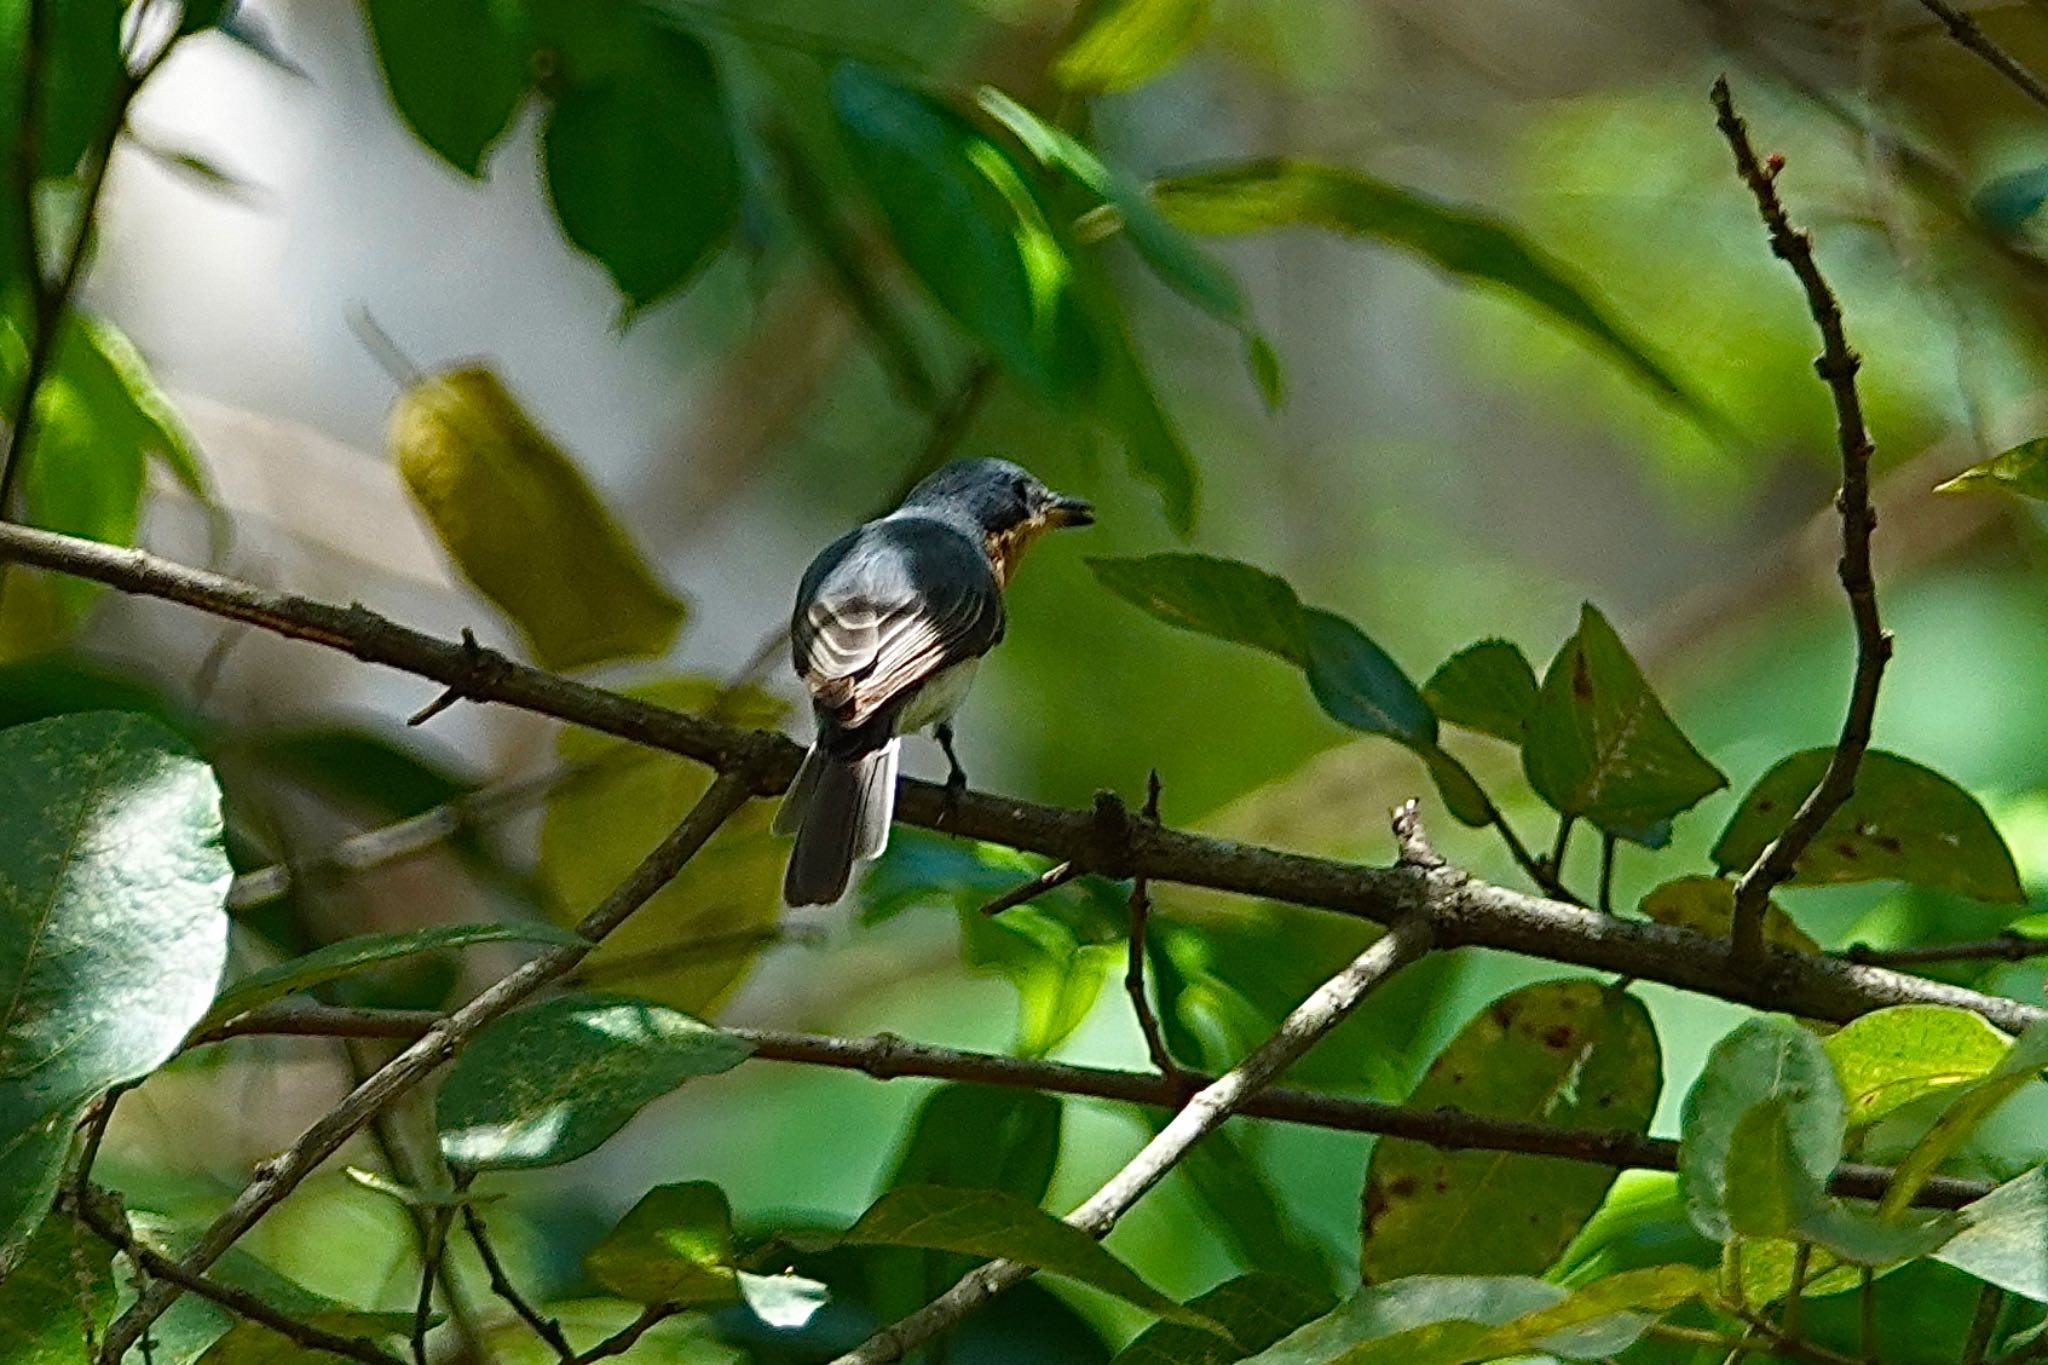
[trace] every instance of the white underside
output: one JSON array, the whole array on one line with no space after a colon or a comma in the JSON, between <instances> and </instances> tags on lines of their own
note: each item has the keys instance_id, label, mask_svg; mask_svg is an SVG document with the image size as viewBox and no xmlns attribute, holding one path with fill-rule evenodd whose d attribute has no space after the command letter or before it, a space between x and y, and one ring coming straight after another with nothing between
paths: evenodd
<instances>
[{"instance_id":1,"label":"white underside","mask_svg":"<svg viewBox=\"0 0 2048 1365\"><path fill-rule=\"evenodd\" d=\"M917 689L900 714L896 729L899 734L914 733L949 719L964 700L971 687L979 660L969 659L934 675Z\"/></svg>"}]
</instances>

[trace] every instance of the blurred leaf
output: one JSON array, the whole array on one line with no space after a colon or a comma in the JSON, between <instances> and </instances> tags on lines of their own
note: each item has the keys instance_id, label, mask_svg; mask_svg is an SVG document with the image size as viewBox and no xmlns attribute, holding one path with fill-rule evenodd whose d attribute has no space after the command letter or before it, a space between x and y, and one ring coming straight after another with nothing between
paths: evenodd
<instances>
[{"instance_id":1,"label":"blurred leaf","mask_svg":"<svg viewBox=\"0 0 2048 1365\"><path fill-rule=\"evenodd\" d=\"M780 888L787 844L770 833L773 804L757 801L733 815L688 865L584 961L579 972L686 1011L707 1014L745 977L781 911ZM564 927L575 924L669 834L709 786L713 775L701 765L588 730L568 726L557 741L558 756L574 774L549 792L540 834L538 873L552 900L551 916ZM768 728L781 723L787 704L752 687L730 690L711 678L672 678L624 690L630 696L681 711L712 714L737 727Z\"/></svg>"},{"instance_id":2,"label":"blurred leaf","mask_svg":"<svg viewBox=\"0 0 2048 1365\"><path fill-rule=\"evenodd\" d=\"M1308 630L1301 603L1285 580L1239 561L1192 553L1168 553L1135 558L1090 557L1085 561L1103 587L1160 620L1180 628L1264 650L1305 668L1309 655Z\"/></svg>"},{"instance_id":3,"label":"blurred leaf","mask_svg":"<svg viewBox=\"0 0 2048 1365\"><path fill-rule=\"evenodd\" d=\"M110 140L119 89L125 75L121 46L124 0L67 0L48 9L40 84L39 174L59 178L70 176L89 151ZM10 83L19 83L19 68L9 65Z\"/></svg>"},{"instance_id":4,"label":"blurred leaf","mask_svg":"<svg viewBox=\"0 0 2048 1365\"><path fill-rule=\"evenodd\" d=\"M116 1305L111 1248L66 1214L50 1216L43 1221L11 1270L0 1276L0 1357L13 1365L74 1365L90 1358L86 1343L97 1343Z\"/></svg>"},{"instance_id":5,"label":"blurred leaf","mask_svg":"<svg viewBox=\"0 0 2048 1365\"><path fill-rule=\"evenodd\" d=\"M1335 1304L1327 1289L1256 1270L1225 1282L1189 1301L1188 1306L1226 1327L1235 1346L1206 1331L1172 1323L1155 1323L1130 1342L1110 1365L1222 1365L1242 1359L1247 1352L1262 1351L1307 1322L1332 1310Z\"/></svg>"},{"instance_id":6,"label":"blurred leaf","mask_svg":"<svg viewBox=\"0 0 2048 1365\"><path fill-rule=\"evenodd\" d=\"M1680 1183L1694 1226L1712 1240L1727 1241L1739 1215L1731 1208L1730 1165L1745 1153L1737 1151L1744 1125L1753 1109L1781 1106L1787 1140L1787 1178L1796 1175L1812 1193L1807 1205L1816 1205L1841 1154L1845 1128L1842 1092L1826 1052L1811 1032L1781 1018L1757 1018L1744 1023L1716 1044L1684 1104L1681 1121Z\"/></svg>"},{"instance_id":7,"label":"blurred leaf","mask_svg":"<svg viewBox=\"0 0 2048 1365\"><path fill-rule=\"evenodd\" d=\"M1545 675L1523 754L1524 771L1537 793L1564 815L1584 817L1608 833L1657 847L1650 830L1727 784L1724 775L1701 755L1674 723L1610 624L1591 604L1584 605L1578 631L1559 652Z\"/></svg>"},{"instance_id":8,"label":"blurred leaf","mask_svg":"<svg viewBox=\"0 0 2048 1365\"><path fill-rule=\"evenodd\" d=\"M857 1245L911 1246L955 1251L983 1258L1008 1258L1042 1271L1063 1275L1136 1305L1164 1319L1206 1329L1217 1326L1201 1312L1179 1305L1154 1289L1086 1233L1007 1192L926 1185L893 1188L874 1203L844 1235L841 1241Z\"/></svg>"},{"instance_id":9,"label":"blurred leaf","mask_svg":"<svg viewBox=\"0 0 2048 1365\"><path fill-rule=\"evenodd\" d=\"M1255 380L1269 406L1277 405L1281 397L1276 357L1254 323L1243 290L1229 270L1206 253L1157 209L1138 184L1114 172L1086 145L990 86L978 89L974 101L981 112L1009 131L1035 159L1111 209L1131 246L1163 282L1212 317L1240 333Z\"/></svg>"},{"instance_id":10,"label":"blurred leaf","mask_svg":"<svg viewBox=\"0 0 2048 1365\"><path fill-rule=\"evenodd\" d=\"M898 254L939 304L1003 366L1043 398L1059 402L1092 390L1098 357L1071 295L1073 263L1030 184L1004 151L946 105L859 62L842 61L830 80L832 104L859 177L882 211Z\"/></svg>"},{"instance_id":11,"label":"blurred leaf","mask_svg":"<svg viewBox=\"0 0 2048 1365\"><path fill-rule=\"evenodd\" d=\"M530 84L533 43L524 5L517 0L364 0L367 19L388 90L400 114L416 136L452 166L470 176L479 177L490 148L507 129Z\"/></svg>"},{"instance_id":12,"label":"blurred leaf","mask_svg":"<svg viewBox=\"0 0 2048 1365\"><path fill-rule=\"evenodd\" d=\"M1711 1291L1712 1274L1696 1267L1675 1265L1625 1272L1571 1291L1537 1279L1501 1276L1417 1276L1365 1288L1335 1310L1247 1360L1246 1365L1454 1365L1539 1354L1566 1360L1598 1360L1619 1354L1636 1341L1660 1313Z\"/></svg>"},{"instance_id":13,"label":"blurred leaf","mask_svg":"<svg viewBox=\"0 0 2048 1365\"><path fill-rule=\"evenodd\" d=\"M644 1304L671 1303L691 1308L745 1302L764 1320L781 1327L801 1327L824 1302L824 1285L794 1275L760 1276L741 1271L735 1252L730 1206L722 1190L707 1181L658 1186L647 1193L586 1257L586 1271L601 1288Z\"/></svg>"},{"instance_id":14,"label":"blurred leaf","mask_svg":"<svg viewBox=\"0 0 2048 1365\"><path fill-rule=\"evenodd\" d=\"M1974 796L1931 769L1889 753L1871 750L1862 757L1853 792L1800 857L1789 885L1820 885L1892 879L1994 902L2024 902L2025 894L2006 844ZM1834 752L1826 748L1803 751L1780 761L1754 785L1730 820L1711 853L1715 864L1723 872L1746 870L1821 780Z\"/></svg>"},{"instance_id":15,"label":"blurred leaf","mask_svg":"<svg viewBox=\"0 0 2048 1365\"><path fill-rule=\"evenodd\" d=\"M406 390L393 412L389 439L403 478L461 573L517 624L543 668L572 670L622 657L657 655L667 650L686 616L685 606L666 589L565 451L533 424L493 371L472 365L424 377Z\"/></svg>"},{"instance_id":16,"label":"blurred leaf","mask_svg":"<svg viewBox=\"0 0 2048 1365\"><path fill-rule=\"evenodd\" d=\"M1331 1283L1331 1268L1317 1240L1296 1224L1281 1203L1248 1143L1258 1131L1223 1128L1206 1136L1188 1152L1175 1171L1209 1216L1203 1221L1230 1250L1240 1265L1291 1277L1287 1282L1323 1287ZM1169 1114L1147 1113L1148 1125L1155 1133L1171 1120Z\"/></svg>"},{"instance_id":17,"label":"blurred leaf","mask_svg":"<svg viewBox=\"0 0 2048 1365\"><path fill-rule=\"evenodd\" d=\"M1827 1249L1841 1262L1859 1266L1878 1267L1895 1265L1927 1256L1941 1248L1961 1228L1961 1220L1953 1213L1911 1214L1899 1219L1870 1213L1839 1199L1825 1199L1802 1219L1795 1230L1797 1238Z\"/></svg>"},{"instance_id":18,"label":"blurred leaf","mask_svg":"<svg viewBox=\"0 0 2048 1365\"><path fill-rule=\"evenodd\" d=\"M1715 432L1727 426L1639 340L1615 322L1593 288L1506 225L1474 211L1446 204L1351 170L1303 162L1264 159L1163 179L1152 186L1153 197L1168 217L1196 233L1230 235L1297 225L1313 225L1385 242L1417 254L1456 278L1498 284L1589 340L1646 387Z\"/></svg>"},{"instance_id":19,"label":"blurred leaf","mask_svg":"<svg viewBox=\"0 0 2048 1365\"><path fill-rule=\"evenodd\" d=\"M1720 1204L1732 1232L1743 1238L1788 1239L1824 1201L1825 1184L1808 1169L1792 1146L1788 1098L1775 1094L1747 1107L1735 1121L1721 1173L1722 1186Z\"/></svg>"},{"instance_id":20,"label":"blurred leaf","mask_svg":"<svg viewBox=\"0 0 2048 1365\"><path fill-rule=\"evenodd\" d=\"M1489 798L1466 767L1441 747L1433 745L1418 750L1448 810L1462 823L1475 828L1487 826L1497 818L1498 812Z\"/></svg>"},{"instance_id":21,"label":"blurred leaf","mask_svg":"<svg viewBox=\"0 0 2048 1365\"><path fill-rule=\"evenodd\" d=\"M2048 438L2037 438L2015 446L1987 460L1972 466L1935 487L1934 492L2006 491L2041 500L2048 500Z\"/></svg>"},{"instance_id":22,"label":"blurred leaf","mask_svg":"<svg viewBox=\"0 0 2048 1365\"><path fill-rule=\"evenodd\" d=\"M995 971L1009 979L1019 992L1019 1035L1016 1048L1023 1056L1043 1056L1068 1038L1090 1013L1112 968L1121 959L1122 949L1089 932L1091 926L1044 907L1026 904L992 918L980 914L977 908L964 908L959 912L963 960L971 969Z\"/></svg>"},{"instance_id":23,"label":"blurred leaf","mask_svg":"<svg viewBox=\"0 0 2048 1365\"><path fill-rule=\"evenodd\" d=\"M223 19L240 0L184 0L180 13L179 32L189 34L214 26Z\"/></svg>"},{"instance_id":24,"label":"blurred leaf","mask_svg":"<svg viewBox=\"0 0 2048 1365\"><path fill-rule=\"evenodd\" d=\"M510 942L561 945L582 942L575 934L548 924L479 923L436 926L419 930L358 936L325 946L301 956L240 978L222 991L199 1027L220 1023L250 1009L381 964L421 954L485 943Z\"/></svg>"},{"instance_id":25,"label":"blurred leaf","mask_svg":"<svg viewBox=\"0 0 2048 1365\"><path fill-rule=\"evenodd\" d=\"M456 772L448 756L417 745L413 733L401 735L357 727L344 720L340 725L273 730L237 736L238 749L296 786L309 788L351 810L372 812L379 823L408 818L458 800L479 790L475 782Z\"/></svg>"},{"instance_id":26,"label":"blurred leaf","mask_svg":"<svg viewBox=\"0 0 2048 1365\"><path fill-rule=\"evenodd\" d=\"M1505 640L1487 639L1465 648L1441 665L1422 688L1423 695L1441 721L1499 738L1518 746L1525 742L1538 701L1538 686L1532 668L1520 648Z\"/></svg>"},{"instance_id":27,"label":"blurred leaf","mask_svg":"<svg viewBox=\"0 0 2048 1365\"><path fill-rule=\"evenodd\" d=\"M2048 1168L2037 1167L2003 1184L1961 1210L1962 1229L1935 1253L1936 1259L2015 1294L2039 1302L2048 1302L2048 1224Z\"/></svg>"},{"instance_id":28,"label":"blurred leaf","mask_svg":"<svg viewBox=\"0 0 2048 1365\"><path fill-rule=\"evenodd\" d=\"M2001 234L2018 233L2048 200L2048 164L2001 176L1984 184L1971 198L1971 207L1981 220Z\"/></svg>"},{"instance_id":29,"label":"blurred leaf","mask_svg":"<svg viewBox=\"0 0 2048 1365\"><path fill-rule=\"evenodd\" d=\"M1993 1069L1956 1092L1926 1134L1896 1166L1894 1178L1879 1207L1882 1214L1895 1218L1907 1208L1924 1183L1994 1111L2048 1066L2048 1023L2035 1023L2024 1030Z\"/></svg>"},{"instance_id":30,"label":"blurred leaf","mask_svg":"<svg viewBox=\"0 0 2048 1365\"><path fill-rule=\"evenodd\" d=\"M1347 620L1321 609L1305 608L1302 613L1308 648L1306 674L1312 692L1325 713L1356 730L1387 736L1420 752L1436 747L1437 720L1419 691L1387 654Z\"/></svg>"},{"instance_id":31,"label":"blurred leaf","mask_svg":"<svg viewBox=\"0 0 2048 1365\"><path fill-rule=\"evenodd\" d=\"M2009 1040L1980 1016L1964 1009L1932 1005L1901 1005L1863 1015L1826 1038L1823 1045L1837 1072L1845 1096L1847 1120L1851 1128L1867 1125L1927 1095L1979 1079L1997 1067L2011 1046Z\"/></svg>"},{"instance_id":32,"label":"blurred leaf","mask_svg":"<svg viewBox=\"0 0 2048 1365\"><path fill-rule=\"evenodd\" d=\"M463 1169L513 1169L557 1165L595 1150L647 1104L693 1078L729 1070L750 1055L752 1045L678 1011L627 996L580 994L551 999L513 1012L483 1030L456 1059L438 1096L436 1119L443 1156Z\"/></svg>"},{"instance_id":33,"label":"blurred leaf","mask_svg":"<svg viewBox=\"0 0 2048 1365\"><path fill-rule=\"evenodd\" d=\"M649 28L639 46L637 68L621 76L587 83L574 79L557 95L542 137L550 199L570 241L605 266L632 309L646 308L681 287L701 269L730 234L738 216L742 193L741 173L717 68L708 49L695 36L675 28Z\"/></svg>"},{"instance_id":34,"label":"blurred leaf","mask_svg":"<svg viewBox=\"0 0 2048 1365\"><path fill-rule=\"evenodd\" d=\"M1439 1054L1407 1102L1414 1109L1453 1108L1471 1114L1567 1127L1647 1131L1661 1086L1661 1049L1647 1013L1635 997L1587 981L1555 981L1526 986L1487 1005ZM1413 1274L1540 1272L1553 1263L1604 1199L1618 1173L1610 1169L1553 1158L1446 1150L1385 1137L1374 1148L1365 1186L1362 1268L1367 1282L1382 1282Z\"/></svg>"},{"instance_id":35,"label":"blurred leaf","mask_svg":"<svg viewBox=\"0 0 2048 1365\"><path fill-rule=\"evenodd\" d=\"M1193 532L1200 506L1200 477L1192 457L1146 373L1126 327L1105 290L1098 288L1087 298L1096 322L1091 339L1099 354L1096 390L1091 396L1093 414L1123 446L1129 471L1158 494L1167 525L1184 540Z\"/></svg>"},{"instance_id":36,"label":"blurred leaf","mask_svg":"<svg viewBox=\"0 0 2048 1365\"><path fill-rule=\"evenodd\" d=\"M716 1339L701 1314L681 1314L657 1324L637 1340L629 1354L621 1358L632 1365L762 1365L751 1356ZM570 1339L587 1349L629 1327L645 1309L641 1304L607 1298L581 1298L535 1305L542 1314L559 1322ZM561 1365L558 1355L523 1322L508 1314L494 1320L482 1330L489 1360L498 1365Z\"/></svg>"},{"instance_id":37,"label":"blurred leaf","mask_svg":"<svg viewBox=\"0 0 2048 1365\"><path fill-rule=\"evenodd\" d=\"M889 1182L890 1186L927 1185L1001 1190L1035 1205L1045 1198L1060 1151L1063 1105L1057 1097L1025 1091L952 1082L933 1091L918 1108Z\"/></svg>"},{"instance_id":38,"label":"blurred leaf","mask_svg":"<svg viewBox=\"0 0 2048 1365\"><path fill-rule=\"evenodd\" d=\"M0 998L9 1001L0 1023L0 1276L21 1252L47 1209L72 1123L82 1107L109 1087L144 1076L168 1059L213 998L225 958L227 919L222 909L231 871L221 847L220 793L211 770L184 742L153 721L110 711L55 717L0 732L0 888Z\"/></svg>"},{"instance_id":39,"label":"blurred leaf","mask_svg":"<svg viewBox=\"0 0 2048 1365\"><path fill-rule=\"evenodd\" d=\"M1176 62L1198 40L1210 20L1211 0L1108 0L1058 57L1053 68L1054 77L1063 87L1088 92L1113 92L1137 86Z\"/></svg>"},{"instance_id":40,"label":"blurred leaf","mask_svg":"<svg viewBox=\"0 0 2048 1365\"><path fill-rule=\"evenodd\" d=\"M54 373L73 387L90 408L105 439L117 441L162 462L179 483L204 504L212 505L214 493L195 440L132 341L107 318L79 314L64 335Z\"/></svg>"},{"instance_id":41,"label":"blurred leaf","mask_svg":"<svg viewBox=\"0 0 2048 1365\"><path fill-rule=\"evenodd\" d=\"M1726 938L1730 932L1734 906L1734 884L1722 878L1693 874L1665 882L1646 894L1639 905L1643 914L1654 921L1706 935ZM1767 906L1765 918L1766 942L1796 952L1819 953L1819 945L1799 928L1774 901Z\"/></svg>"}]
</instances>

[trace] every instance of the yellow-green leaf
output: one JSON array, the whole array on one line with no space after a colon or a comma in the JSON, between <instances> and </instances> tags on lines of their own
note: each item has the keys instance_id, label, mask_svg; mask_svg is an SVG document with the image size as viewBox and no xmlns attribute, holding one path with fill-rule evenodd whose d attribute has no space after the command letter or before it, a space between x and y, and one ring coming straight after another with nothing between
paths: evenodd
<instances>
[{"instance_id":1,"label":"yellow-green leaf","mask_svg":"<svg viewBox=\"0 0 2048 1365\"><path fill-rule=\"evenodd\" d=\"M394 410L389 440L402 477L461 573L517 625L541 665L553 669L577 668L621 658L665 653L686 617L685 605L662 583L564 450L535 425L491 369L474 364L427 376L406 389Z\"/></svg>"},{"instance_id":2,"label":"yellow-green leaf","mask_svg":"<svg viewBox=\"0 0 2048 1365\"><path fill-rule=\"evenodd\" d=\"M1724 879L1701 875L1678 877L1653 889L1643 897L1639 907L1644 915L1657 922L1723 938L1729 935L1734 903L1734 884ZM1817 953L1820 945L1798 927L1781 908L1772 902L1766 911L1765 928L1767 942L1798 952Z\"/></svg>"},{"instance_id":3,"label":"yellow-green leaf","mask_svg":"<svg viewBox=\"0 0 2048 1365\"><path fill-rule=\"evenodd\" d=\"M1977 1014L1959 1008L1931 1005L1900 1005L1861 1016L1827 1038L1823 1044L1842 1083L1850 1125L1866 1125L1926 1095L1976 1081L1998 1066L2010 1047L2009 1039Z\"/></svg>"},{"instance_id":4,"label":"yellow-green leaf","mask_svg":"<svg viewBox=\"0 0 2048 1365\"><path fill-rule=\"evenodd\" d=\"M1967 469L1937 486L1933 491L1950 493L1992 490L2012 493L2048 501L2048 436L2024 442Z\"/></svg>"},{"instance_id":5,"label":"yellow-green leaf","mask_svg":"<svg viewBox=\"0 0 2048 1365\"><path fill-rule=\"evenodd\" d=\"M1054 78L1068 89L1101 92L1121 90L1136 86L1171 65L1196 43L1210 20L1211 0L1110 0L1058 58L1054 66Z\"/></svg>"}]
</instances>

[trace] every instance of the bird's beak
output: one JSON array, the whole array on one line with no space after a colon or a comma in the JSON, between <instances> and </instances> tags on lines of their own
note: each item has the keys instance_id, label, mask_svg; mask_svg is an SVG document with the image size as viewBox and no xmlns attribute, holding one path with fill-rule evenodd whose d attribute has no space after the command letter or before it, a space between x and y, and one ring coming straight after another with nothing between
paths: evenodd
<instances>
[{"instance_id":1,"label":"bird's beak","mask_svg":"<svg viewBox=\"0 0 2048 1365\"><path fill-rule=\"evenodd\" d=\"M1093 506L1085 500L1064 496L1056 496L1046 509L1044 518L1048 525L1057 528L1086 526L1092 524L1095 519Z\"/></svg>"}]
</instances>

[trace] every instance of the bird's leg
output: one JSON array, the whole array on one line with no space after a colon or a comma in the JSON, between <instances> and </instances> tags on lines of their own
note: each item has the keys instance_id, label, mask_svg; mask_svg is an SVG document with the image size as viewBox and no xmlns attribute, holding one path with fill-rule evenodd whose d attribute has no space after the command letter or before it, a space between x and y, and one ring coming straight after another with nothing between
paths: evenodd
<instances>
[{"instance_id":1,"label":"bird's leg","mask_svg":"<svg viewBox=\"0 0 2048 1365\"><path fill-rule=\"evenodd\" d=\"M950 722L942 722L934 727L934 736L946 755L949 765L949 772L945 785L943 817L945 823L951 824L967 787L967 777L954 749L954 734Z\"/></svg>"}]
</instances>

